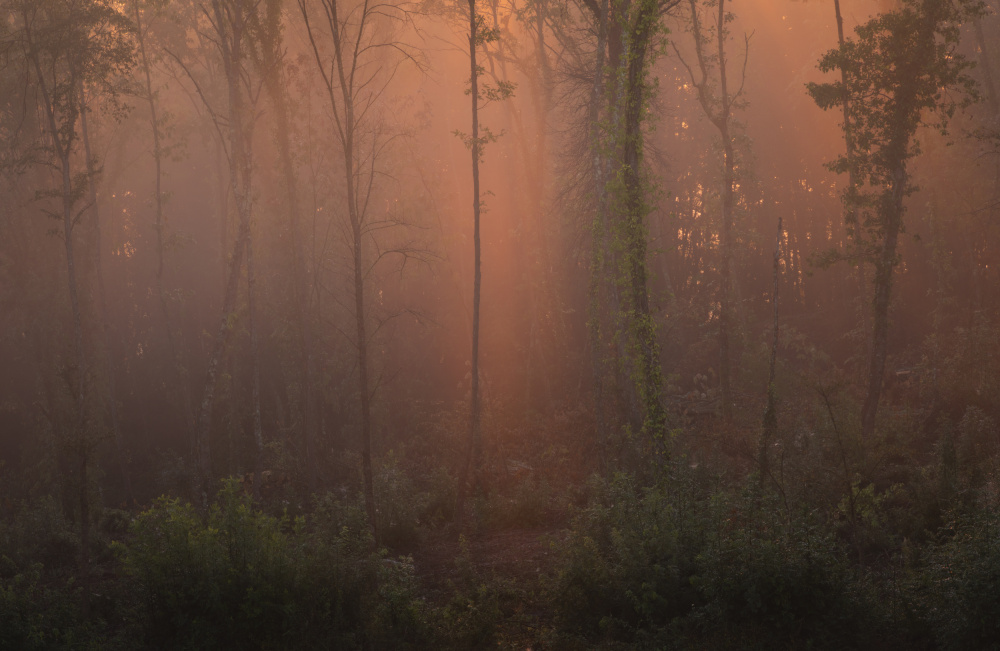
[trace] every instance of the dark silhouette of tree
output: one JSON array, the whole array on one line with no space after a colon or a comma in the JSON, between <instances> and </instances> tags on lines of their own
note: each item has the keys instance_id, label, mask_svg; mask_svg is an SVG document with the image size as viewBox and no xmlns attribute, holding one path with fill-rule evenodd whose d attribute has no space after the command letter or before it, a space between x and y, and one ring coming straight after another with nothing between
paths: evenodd
<instances>
[{"instance_id":1,"label":"dark silhouette of tree","mask_svg":"<svg viewBox=\"0 0 1000 651\"><path fill-rule=\"evenodd\" d=\"M164 281L168 235L166 208L166 193L163 188L165 159L169 156L171 147L167 144L164 129L167 120L160 107L161 99L159 89L154 88L153 76L155 62L162 53L156 51L156 44L151 43L151 22L166 12L165 0L133 0L132 11L138 55L137 61L140 75L138 92L140 99L145 101L149 111L149 125L152 142L151 154L154 164L154 205L153 226L155 234L156 258L155 285L156 295L167 345L167 353L174 369L174 373L188 434L194 431L194 412L187 368L182 356L182 348L169 305L168 294Z\"/></svg>"},{"instance_id":2,"label":"dark silhouette of tree","mask_svg":"<svg viewBox=\"0 0 1000 651\"><path fill-rule=\"evenodd\" d=\"M416 62L411 49L396 37L399 27L410 24L410 8L406 2L373 2L366 0L348 6L340 0L321 0L319 10L310 7L306 0L298 0L298 7L305 23L310 46L325 89L334 121L336 142L340 143L349 226L347 238L350 249L354 318L361 419L363 484L367 514L377 541L379 536L372 467L372 392L370 343L378 328L370 325L366 298L373 269L386 257L399 254L405 260L415 252L409 247L379 247L378 236L382 230L402 225L394 220L373 219L369 204L383 171L381 167L388 148L399 135L389 128L385 114L384 93L404 61Z\"/></svg>"},{"instance_id":3,"label":"dark silhouette of tree","mask_svg":"<svg viewBox=\"0 0 1000 651\"><path fill-rule=\"evenodd\" d=\"M210 115L228 160L230 188L236 206L237 232L226 276L220 325L210 350L195 433L197 468L194 479L195 494L205 501L210 491L212 475L211 450L211 429L220 365L234 326L241 277L245 256L247 265L253 404L253 428L256 451L254 493L259 498L260 475L262 468L263 444L259 394L259 368L256 344L254 286L256 280L251 232L254 200L253 175L253 136L260 85L259 77L248 57L252 32L250 28L260 4L249 0L213 0L202 8L209 25L203 38L215 46L223 70L226 87L226 112L222 115L212 105L204 90L183 60L171 51L171 56L185 71Z\"/></svg>"},{"instance_id":4,"label":"dark silhouette of tree","mask_svg":"<svg viewBox=\"0 0 1000 651\"><path fill-rule=\"evenodd\" d=\"M496 141L497 136L486 127L480 127L479 112L482 103L507 99L514 93L514 85L506 80L498 80L495 86L480 83L480 78L486 70L477 62L477 49L487 44L497 41L500 35L497 27L487 27L485 17L477 12L475 0L468 0L469 33L468 46L470 65L470 83L468 94L471 100L471 134L465 134L456 130L455 134L461 137L471 152L471 166L473 186L473 226L474 266L472 326L470 418L467 454L460 473L456 506L456 512L459 523L463 522L465 500L471 473L474 487L480 485L480 475L482 451L480 378L479 373L480 315L482 275L480 222L482 209L479 167L483 157L485 144Z\"/></svg>"},{"instance_id":5,"label":"dark silhouette of tree","mask_svg":"<svg viewBox=\"0 0 1000 651\"><path fill-rule=\"evenodd\" d=\"M85 573L89 567L90 523L90 466L102 424L89 403L97 397L85 339L80 266L85 262L78 257L77 226L93 205L94 197L90 192L90 202L83 203L95 172L88 159L80 170L84 114L88 110L82 93L85 86L101 96L119 119L124 113L124 105L119 101L122 85L134 62L129 24L113 5L99 0L71 2L63 0L15 0L9 4L9 14L16 22L11 28L27 80L38 98L46 144L39 147L38 160L58 171L59 183L56 188L36 192L40 200L53 199L59 202L59 211L45 211L60 221L66 260L67 284L71 313L72 350L75 363L67 374L76 415L62 443L77 462L81 536L81 567Z\"/></svg>"},{"instance_id":6,"label":"dark silhouette of tree","mask_svg":"<svg viewBox=\"0 0 1000 651\"><path fill-rule=\"evenodd\" d=\"M818 65L823 72L842 70L842 81L808 85L809 93L822 109L841 107L846 117L843 127L853 145L853 159L846 154L830 164L831 169L840 173L855 171L855 184L846 188L847 230L857 249L856 254L833 253L828 260L856 256L874 267L872 343L868 361L866 394L861 416L862 433L867 437L874 433L889 345L889 313L894 270L899 263L898 242L904 227L905 198L915 191L908 173L908 163L921 152L915 136L919 127L933 116L933 125L943 132L957 108L973 99L974 82L967 72L971 64L957 49L961 20L976 15L980 3L943 0L904 0L897 9L880 15L857 28L856 36L823 56Z\"/></svg>"},{"instance_id":7,"label":"dark silhouette of tree","mask_svg":"<svg viewBox=\"0 0 1000 651\"><path fill-rule=\"evenodd\" d=\"M308 273L301 204L293 159L291 105L286 71L284 33L282 18L283 0L265 0L262 15L258 14L259 20L251 25L256 36L251 54L263 77L264 88L274 112L272 122L287 207L288 231L290 238L289 256L292 266L291 292L298 340L298 369L301 392L301 457L310 491L315 491L317 486L316 447L315 433L317 420L316 369Z\"/></svg>"}]
</instances>

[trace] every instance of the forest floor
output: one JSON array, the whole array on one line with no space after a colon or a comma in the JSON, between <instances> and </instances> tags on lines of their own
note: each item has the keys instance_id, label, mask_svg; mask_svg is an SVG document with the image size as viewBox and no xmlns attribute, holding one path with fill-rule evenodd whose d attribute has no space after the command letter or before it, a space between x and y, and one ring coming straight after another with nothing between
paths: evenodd
<instances>
[{"instance_id":1,"label":"forest floor","mask_svg":"<svg viewBox=\"0 0 1000 651\"><path fill-rule=\"evenodd\" d=\"M436 600L446 598L453 592L450 586L464 580L463 573L467 571L460 560L464 555L476 575L512 579L522 586L534 583L551 567L555 554L552 543L565 537L565 529L558 527L543 527L479 532L470 535L462 544L451 531L434 532L434 539L427 540L413 555L415 569L422 591L429 598Z\"/></svg>"},{"instance_id":2,"label":"forest floor","mask_svg":"<svg viewBox=\"0 0 1000 651\"><path fill-rule=\"evenodd\" d=\"M481 594L468 594L470 587L491 593L503 615L495 635L496 644L501 648L529 649L535 647L553 628L551 609L545 598L545 577L551 574L557 557L556 546L567 536L565 527L549 526L478 531L459 538L452 529L436 531L412 554L420 592L429 605L442 607L454 602L457 594L465 594L472 599L481 598Z\"/></svg>"}]
</instances>

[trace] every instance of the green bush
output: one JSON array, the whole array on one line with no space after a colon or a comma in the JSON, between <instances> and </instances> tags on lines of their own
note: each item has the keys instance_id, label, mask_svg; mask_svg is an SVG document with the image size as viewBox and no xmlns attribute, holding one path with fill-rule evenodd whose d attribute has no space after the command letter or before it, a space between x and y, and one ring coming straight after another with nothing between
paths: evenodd
<instances>
[{"instance_id":1,"label":"green bush","mask_svg":"<svg viewBox=\"0 0 1000 651\"><path fill-rule=\"evenodd\" d=\"M55 500L49 496L32 503L21 503L10 522L0 522L0 556L6 557L11 563L8 568L26 569L37 563L49 570L72 568L77 564L79 557L79 537L65 517ZM0 572L8 571L0 568Z\"/></svg>"},{"instance_id":2,"label":"green bush","mask_svg":"<svg viewBox=\"0 0 1000 651\"><path fill-rule=\"evenodd\" d=\"M426 512L430 497L425 493L418 491L401 465L399 457L391 450L381 462L373 479L377 508L377 518L381 542L392 548L410 548L415 546L419 539L417 525L421 514Z\"/></svg>"},{"instance_id":3,"label":"green bush","mask_svg":"<svg viewBox=\"0 0 1000 651\"><path fill-rule=\"evenodd\" d=\"M393 561L374 551L361 508L345 506L328 497L320 501L311 521L278 519L254 509L235 481L227 483L204 518L191 505L164 497L137 518L132 527L133 540L123 549L125 567L141 588L147 607L147 644L172 648L227 649L309 648L354 648L378 643L398 646L419 637L420 603L413 598L413 564L406 559Z\"/></svg>"},{"instance_id":4,"label":"green bush","mask_svg":"<svg viewBox=\"0 0 1000 651\"><path fill-rule=\"evenodd\" d=\"M552 600L560 625L569 632L586 636L601 634L618 637L639 631L662 628L689 611L696 596L688 578L694 570L697 530L690 526L691 513L684 510L682 502L661 488L639 491L630 476L618 475L609 483L594 478L590 484L591 504L576 517L567 540L558 547L560 563L553 587Z\"/></svg>"},{"instance_id":5,"label":"green bush","mask_svg":"<svg viewBox=\"0 0 1000 651\"><path fill-rule=\"evenodd\" d=\"M781 519L779 506L768 501L755 504L752 496L718 498L712 505L714 525L703 549L697 556L697 570L690 580L698 591L700 604L690 619L706 634L722 634L741 639L743 644L771 648L831 646L841 648L856 645L861 613L852 605L850 572L844 557L837 548L832 532L805 518Z\"/></svg>"},{"instance_id":6,"label":"green bush","mask_svg":"<svg viewBox=\"0 0 1000 651\"><path fill-rule=\"evenodd\" d=\"M674 478L640 490L629 475L619 475L609 482L591 481L592 503L577 515L567 540L559 546L559 566L550 597L564 634L658 647L708 641L722 647L784 648L801 646L843 648L857 645L870 624L855 599L865 602L863 591L850 594L855 585L844 552L836 545L834 530L808 518L790 518L774 500L751 483L747 487L700 494L679 470Z\"/></svg>"},{"instance_id":7,"label":"green bush","mask_svg":"<svg viewBox=\"0 0 1000 651\"><path fill-rule=\"evenodd\" d=\"M928 551L926 568L917 588L918 597L925 607L925 617L933 629L940 649L1000 649L1000 521L994 504L974 510L953 526L954 535L938 546Z\"/></svg>"},{"instance_id":8,"label":"green bush","mask_svg":"<svg viewBox=\"0 0 1000 651\"><path fill-rule=\"evenodd\" d=\"M42 565L36 565L8 578L0 578L0 649L34 650L108 648L98 641L99 622L85 616L80 606L81 602L80 591L71 581L59 587L48 585L42 580Z\"/></svg>"}]
</instances>

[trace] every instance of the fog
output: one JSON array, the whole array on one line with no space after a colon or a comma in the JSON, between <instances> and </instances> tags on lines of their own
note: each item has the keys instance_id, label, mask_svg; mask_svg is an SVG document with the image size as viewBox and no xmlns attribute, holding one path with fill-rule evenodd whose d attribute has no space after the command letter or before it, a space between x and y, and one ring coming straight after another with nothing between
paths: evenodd
<instances>
[{"instance_id":1,"label":"fog","mask_svg":"<svg viewBox=\"0 0 1000 651\"><path fill-rule=\"evenodd\" d=\"M142 503L165 491L189 495L199 466L209 479L271 469L313 489L358 485L360 456L369 438L375 463L423 444L453 479L464 464L471 393L474 261L468 6L461 4L339 4L345 57L356 50L352 196L345 178L346 107L323 2L96 2L107 11L81 36L59 23L87 2L4 2L0 235L0 450L11 493L23 497L74 486L80 451L105 504ZM641 120L645 283L662 381L656 391L675 437L723 426L741 441L754 440L766 400L774 307L772 261L779 238L777 386L784 422L800 423L817 386L837 386L850 401L864 397L871 335L872 270L846 262L818 265L823 253L848 246L843 195L849 178L826 167L846 150L840 109L820 110L805 86L837 80L816 65L839 41L832 2L730 2L725 54L731 94L740 87L729 125L735 160L728 364L733 368L728 408L720 403L721 195L724 150L718 131L699 103L690 3L661 3L660 26L646 55ZM619 386L632 374L620 333L593 337L594 323L621 324L594 285L595 211L600 202L592 171L596 155L588 106L601 101L599 128L611 132L617 113L612 68L593 100L598 34L591 2L481 4L480 78L495 94L480 93L479 120L495 137L481 138L482 287L478 359L486 457L543 465L546 446L528 444L536 427L562 417L574 472L584 472L606 453L601 426L637 428L628 398L598 392L595 358L616 358L604 368ZM995 349L965 348L961 340L996 328L995 221L997 178L993 89L997 19L989 13L978 20L982 41L963 23L958 50L973 62L982 101L955 113L946 136L926 125L917 131L921 152L907 163L911 182L892 293L882 418L916 408L932 392L938 408L957 413L971 401L994 406ZM894 3L844 0L845 35ZM240 229L246 217L254 259L253 312ZM358 322L365 326L366 408L359 387ZM236 54L222 46L236 36L221 17L243 16ZM75 257L74 278L67 277L66 214ZM705 42L716 48L711 11L706 7ZM352 228L351 200L359 206L359 242ZM709 85L716 83L718 62L709 57ZM370 21L356 42L359 15ZM83 142L85 114L91 170ZM356 318L360 285L365 313Z\"/></svg>"}]
</instances>

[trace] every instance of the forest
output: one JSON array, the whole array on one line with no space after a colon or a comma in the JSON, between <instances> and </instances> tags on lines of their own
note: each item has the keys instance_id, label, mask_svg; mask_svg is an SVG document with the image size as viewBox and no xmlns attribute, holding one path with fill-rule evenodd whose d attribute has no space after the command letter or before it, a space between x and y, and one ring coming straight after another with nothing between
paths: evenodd
<instances>
[{"instance_id":1,"label":"forest","mask_svg":"<svg viewBox=\"0 0 1000 651\"><path fill-rule=\"evenodd\" d=\"M0 649L1000 649L1000 79L1000 6L989 0L0 0Z\"/></svg>"}]
</instances>

